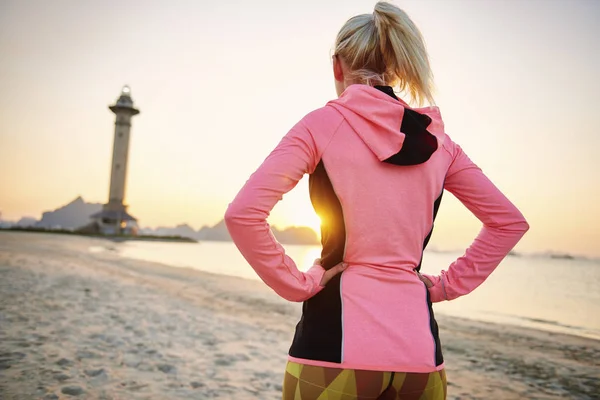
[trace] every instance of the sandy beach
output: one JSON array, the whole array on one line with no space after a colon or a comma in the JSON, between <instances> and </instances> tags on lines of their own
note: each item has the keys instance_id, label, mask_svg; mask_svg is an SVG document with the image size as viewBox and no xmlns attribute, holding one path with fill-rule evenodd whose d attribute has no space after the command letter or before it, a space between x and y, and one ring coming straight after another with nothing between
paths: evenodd
<instances>
[{"instance_id":1,"label":"sandy beach","mask_svg":"<svg viewBox=\"0 0 600 400\"><path fill-rule=\"evenodd\" d=\"M38 234L0 232L0 399L279 399L288 346L300 312L300 306L281 299L259 282L122 258L114 252L90 252L91 247L106 246L106 240ZM600 399L600 342L590 339L511 326L505 326L438 315L449 383L448 399Z\"/></svg>"}]
</instances>

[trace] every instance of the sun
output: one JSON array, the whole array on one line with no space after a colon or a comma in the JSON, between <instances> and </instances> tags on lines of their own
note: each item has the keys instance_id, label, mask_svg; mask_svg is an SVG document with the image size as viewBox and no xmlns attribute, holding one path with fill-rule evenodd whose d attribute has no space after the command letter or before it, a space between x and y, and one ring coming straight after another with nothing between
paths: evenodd
<instances>
[{"instance_id":1,"label":"sun","mask_svg":"<svg viewBox=\"0 0 600 400\"><path fill-rule=\"evenodd\" d=\"M316 235L320 237L321 227L322 222L318 215L311 209L301 213L298 213L295 217L294 225L299 226L305 226L310 228L315 231Z\"/></svg>"},{"instance_id":2,"label":"sun","mask_svg":"<svg viewBox=\"0 0 600 400\"><path fill-rule=\"evenodd\" d=\"M301 207L295 209L292 218L290 218L290 225L297 226L302 226L311 228L316 233L318 237L320 237L321 227L321 220L315 212L311 207Z\"/></svg>"},{"instance_id":3,"label":"sun","mask_svg":"<svg viewBox=\"0 0 600 400\"><path fill-rule=\"evenodd\" d=\"M312 216L311 217L312 220L305 226L307 226L314 230L318 237L320 237L322 220L313 212Z\"/></svg>"},{"instance_id":4,"label":"sun","mask_svg":"<svg viewBox=\"0 0 600 400\"><path fill-rule=\"evenodd\" d=\"M309 186L307 181L306 184L299 184L295 189L286 194L282 200L276 204L269 216L269 222L280 229L284 229L292 226L301 227L307 227L313 230L316 234L318 239L320 239L321 227L321 221L319 217L316 213L310 201Z\"/></svg>"}]
</instances>

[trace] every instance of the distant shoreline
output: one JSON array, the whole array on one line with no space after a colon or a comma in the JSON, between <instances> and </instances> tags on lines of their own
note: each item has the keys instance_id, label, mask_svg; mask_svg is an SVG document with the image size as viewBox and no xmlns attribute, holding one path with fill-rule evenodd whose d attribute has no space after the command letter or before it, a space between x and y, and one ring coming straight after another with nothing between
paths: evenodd
<instances>
[{"instance_id":1,"label":"distant shoreline","mask_svg":"<svg viewBox=\"0 0 600 400\"><path fill-rule=\"evenodd\" d=\"M177 236L165 236L143 235L136 236L126 235L113 235L91 234L82 233L66 230L49 230L41 228L10 227L12 228L0 228L0 232L16 232L31 233L54 234L78 236L96 238L105 239L117 242L130 241L144 241L167 242L198 243L198 241L192 238Z\"/></svg>"},{"instance_id":2,"label":"distant shoreline","mask_svg":"<svg viewBox=\"0 0 600 400\"><path fill-rule=\"evenodd\" d=\"M97 234L86 234L68 230L53 230L37 227L0 227L0 232L20 232L31 233L58 234L105 239L115 242L134 241L161 242L199 243L204 242L221 242L232 243L231 239L212 238L196 239L184 236L174 235L168 235L164 236L147 234L135 236L125 235L117 235L113 236ZM519 258L525 257L542 258L553 260L600 262L600 258L560 252L550 252L524 253L512 251L507 256ZM297 242L283 238L278 238L281 244L319 246L321 242L311 243L301 241ZM432 253L460 253L460 250L454 249L443 250L435 248L425 250Z\"/></svg>"}]
</instances>

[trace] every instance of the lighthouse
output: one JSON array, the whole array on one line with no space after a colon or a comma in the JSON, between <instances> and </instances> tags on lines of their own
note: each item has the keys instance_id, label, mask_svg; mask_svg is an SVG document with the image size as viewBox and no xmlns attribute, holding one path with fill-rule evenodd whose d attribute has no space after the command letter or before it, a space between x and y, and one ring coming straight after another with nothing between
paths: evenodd
<instances>
[{"instance_id":1,"label":"lighthouse","mask_svg":"<svg viewBox=\"0 0 600 400\"><path fill-rule=\"evenodd\" d=\"M131 227L135 225L136 219L127 212L127 207L124 202L126 190L126 180L132 116L139 114L139 110L134 107L129 86L124 86L115 104L108 106L115 115L115 123L113 149L110 177L109 198L101 211L91 216L95 223L99 233L110 235L115 235L127 233L132 233Z\"/></svg>"}]
</instances>

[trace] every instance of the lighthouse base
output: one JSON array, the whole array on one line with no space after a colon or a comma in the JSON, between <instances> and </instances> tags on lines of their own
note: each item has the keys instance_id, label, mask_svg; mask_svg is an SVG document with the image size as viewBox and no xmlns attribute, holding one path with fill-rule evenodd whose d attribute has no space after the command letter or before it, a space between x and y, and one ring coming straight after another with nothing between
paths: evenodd
<instances>
[{"instance_id":1,"label":"lighthouse base","mask_svg":"<svg viewBox=\"0 0 600 400\"><path fill-rule=\"evenodd\" d=\"M138 228L137 223L137 219L129 214L126 210L124 205L115 205L110 203L103 206L103 210L92 215L92 223L85 228L96 231L94 233L106 235L137 235Z\"/></svg>"}]
</instances>

